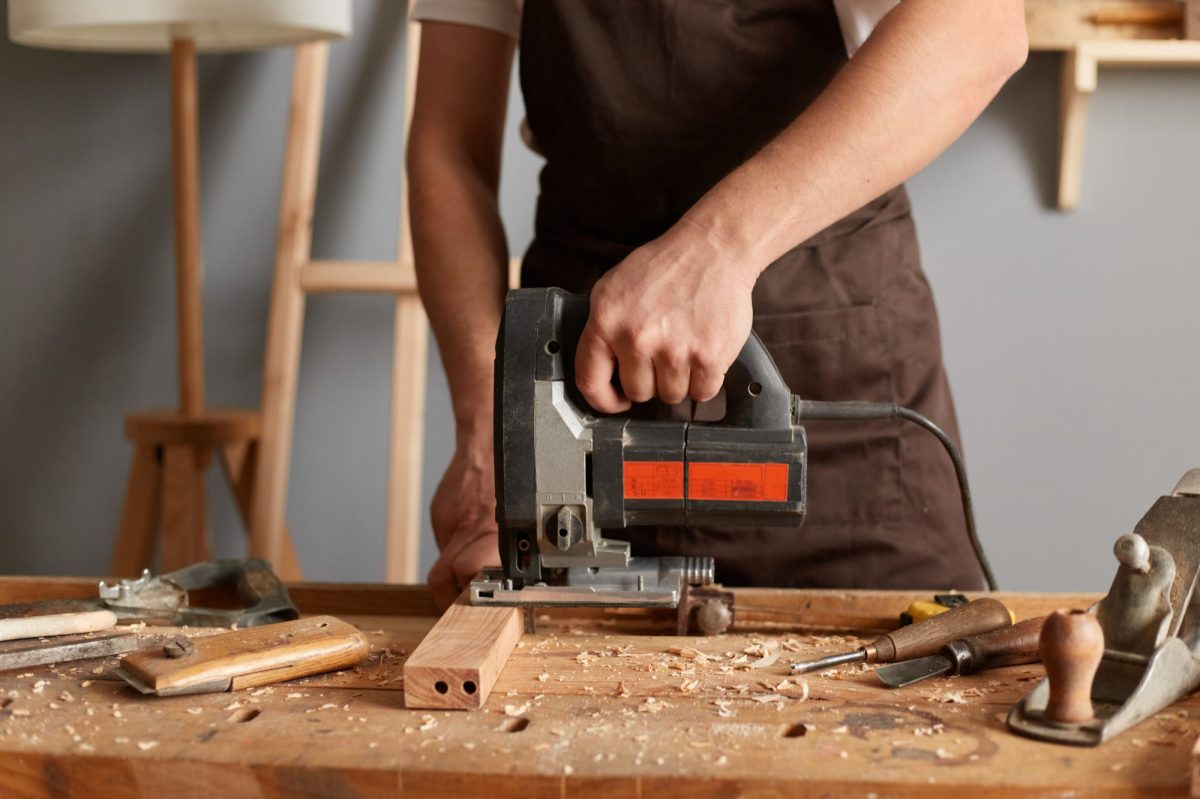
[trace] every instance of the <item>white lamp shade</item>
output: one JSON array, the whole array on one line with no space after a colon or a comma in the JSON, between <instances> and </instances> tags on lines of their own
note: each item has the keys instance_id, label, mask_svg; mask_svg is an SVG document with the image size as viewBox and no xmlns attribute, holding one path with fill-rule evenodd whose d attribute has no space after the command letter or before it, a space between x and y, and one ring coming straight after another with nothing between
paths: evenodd
<instances>
[{"instance_id":1,"label":"white lamp shade","mask_svg":"<svg viewBox=\"0 0 1200 799\"><path fill-rule=\"evenodd\" d=\"M200 50L226 51L290 45L310 40L347 37L351 30L351 0L8 0L10 38L18 44L63 49L153 52L168 50L172 39L191 39Z\"/></svg>"}]
</instances>

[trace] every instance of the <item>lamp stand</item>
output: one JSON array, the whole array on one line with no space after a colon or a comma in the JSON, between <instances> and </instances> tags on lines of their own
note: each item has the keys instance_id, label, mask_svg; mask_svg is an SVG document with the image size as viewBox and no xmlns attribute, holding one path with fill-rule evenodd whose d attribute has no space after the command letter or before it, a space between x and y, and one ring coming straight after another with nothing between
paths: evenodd
<instances>
[{"instance_id":1,"label":"lamp stand","mask_svg":"<svg viewBox=\"0 0 1200 799\"><path fill-rule=\"evenodd\" d=\"M151 565L157 542L161 538L161 569L170 571L211 557L204 478L215 451L247 528L253 502L261 426L260 414L253 410L209 408L205 407L197 115L197 62L194 41L174 39L170 48L172 157L174 192L175 272L179 409L140 411L125 417L125 433L134 448L111 570L112 575L132 575ZM285 579L300 578L300 567L290 535L286 534L276 571Z\"/></svg>"}]
</instances>

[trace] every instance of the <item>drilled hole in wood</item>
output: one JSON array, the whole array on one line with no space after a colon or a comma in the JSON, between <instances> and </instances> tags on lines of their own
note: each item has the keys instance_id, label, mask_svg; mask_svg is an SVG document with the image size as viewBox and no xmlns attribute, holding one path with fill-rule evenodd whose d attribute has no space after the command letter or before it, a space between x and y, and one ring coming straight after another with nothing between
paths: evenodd
<instances>
[{"instance_id":1,"label":"drilled hole in wood","mask_svg":"<svg viewBox=\"0 0 1200 799\"><path fill-rule=\"evenodd\" d=\"M510 718L503 720L499 726L499 729L504 732L513 733L520 732L526 729L529 725L529 720L522 717Z\"/></svg>"},{"instance_id":2,"label":"drilled hole in wood","mask_svg":"<svg viewBox=\"0 0 1200 799\"><path fill-rule=\"evenodd\" d=\"M443 681L437 681L434 686L435 690L440 694L446 694L449 689L447 683Z\"/></svg>"},{"instance_id":3,"label":"drilled hole in wood","mask_svg":"<svg viewBox=\"0 0 1200 799\"><path fill-rule=\"evenodd\" d=\"M468 680L463 683L463 691L469 695L475 694L477 690L477 686L475 682Z\"/></svg>"},{"instance_id":4,"label":"drilled hole in wood","mask_svg":"<svg viewBox=\"0 0 1200 799\"><path fill-rule=\"evenodd\" d=\"M5 697L0 700L0 709L6 708L13 703L13 699L10 697Z\"/></svg>"},{"instance_id":5,"label":"drilled hole in wood","mask_svg":"<svg viewBox=\"0 0 1200 799\"><path fill-rule=\"evenodd\" d=\"M804 737L807 732L807 727L803 722L790 725L785 725L782 730L781 737L788 738L795 738Z\"/></svg>"},{"instance_id":6,"label":"drilled hole in wood","mask_svg":"<svg viewBox=\"0 0 1200 799\"><path fill-rule=\"evenodd\" d=\"M229 717L229 721L233 723L245 723L253 720L261 714L261 710L256 708L241 708L233 712Z\"/></svg>"}]
</instances>

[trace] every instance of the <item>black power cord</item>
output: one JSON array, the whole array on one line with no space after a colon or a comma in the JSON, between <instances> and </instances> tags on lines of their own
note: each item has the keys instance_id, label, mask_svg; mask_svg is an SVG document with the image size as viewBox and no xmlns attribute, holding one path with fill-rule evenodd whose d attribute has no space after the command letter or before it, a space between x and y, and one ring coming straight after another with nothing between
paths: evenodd
<instances>
[{"instance_id":1,"label":"black power cord","mask_svg":"<svg viewBox=\"0 0 1200 799\"><path fill-rule=\"evenodd\" d=\"M934 435L940 441L953 463L958 482L968 538L972 547L990 590L997 590L996 580L977 534L972 502L965 467L960 453L952 440L935 424L925 416L908 408L892 403L880 403L856 401L814 401L794 397L797 420L851 420L900 418L915 423Z\"/></svg>"}]
</instances>

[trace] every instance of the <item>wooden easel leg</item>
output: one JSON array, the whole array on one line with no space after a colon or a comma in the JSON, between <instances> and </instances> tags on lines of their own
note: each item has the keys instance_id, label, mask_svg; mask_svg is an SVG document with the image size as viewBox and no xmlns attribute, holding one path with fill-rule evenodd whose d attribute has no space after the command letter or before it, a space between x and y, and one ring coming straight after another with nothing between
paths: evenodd
<instances>
[{"instance_id":1,"label":"wooden easel leg","mask_svg":"<svg viewBox=\"0 0 1200 799\"><path fill-rule=\"evenodd\" d=\"M225 445L220 452L221 465L230 485L244 523L249 531L257 472L259 446L256 440ZM290 533L285 526L282 556L279 562L271 564L280 578L286 581L302 580L302 569Z\"/></svg>"},{"instance_id":2,"label":"wooden easel leg","mask_svg":"<svg viewBox=\"0 0 1200 799\"><path fill-rule=\"evenodd\" d=\"M189 445L171 445L164 448L162 488L162 571L171 571L211 557L208 539L204 471L201 467L201 454L197 448Z\"/></svg>"},{"instance_id":3,"label":"wooden easel leg","mask_svg":"<svg viewBox=\"0 0 1200 799\"><path fill-rule=\"evenodd\" d=\"M116 576L136 576L143 569L151 566L156 543L158 501L161 481L161 469L157 448L146 444L136 444L124 498L114 554L111 561L110 574Z\"/></svg>"},{"instance_id":4,"label":"wooden easel leg","mask_svg":"<svg viewBox=\"0 0 1200 799\"><path fill-rule=\"evenodd\" d=\"M385 579L389 582L416 583L419 579L419 560L422 454L428 338L426 318L419 297L412 291L397 296L393 350L391 428L387 522Z\"/></svg>"},{"instance_id":5,"label":"wooden easel leg","mask_svg":"<svg viewBox=\"0 0 1200 799\"><path fill-rule=\"evenodd\" d=\"M250 529L250 553L282 566L284 556L286 495L305 300L299 274L310 257L312 217L315 199L328 54L328 44L321 42L297 46L295 53L289 123L283 173L276 256L269 315L262 400L262 436Z\"/></svg>"}]
</instances>

